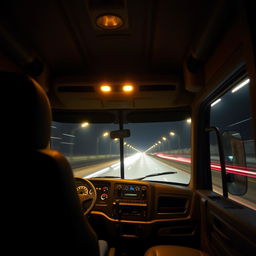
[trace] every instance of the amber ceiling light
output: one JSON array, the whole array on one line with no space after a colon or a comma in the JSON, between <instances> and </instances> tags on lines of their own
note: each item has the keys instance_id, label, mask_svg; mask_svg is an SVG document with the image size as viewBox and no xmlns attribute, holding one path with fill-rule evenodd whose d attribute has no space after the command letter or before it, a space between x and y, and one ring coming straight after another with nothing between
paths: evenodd
<instances>
[{"instance_id":1,"label":"amber ceiling light","mask_svg":"<svg viewBox=\"0 0 256 256\"><path fill-rule=\"evenodd\" d=\"M133 92L134 88L135 87L131 84L124 84L122 88L122 89L125 93L129 93Z\"/></svg>"},{"instance_id":2,"label":"amber ceiling light","mask_svg":"<svg viewBox=\"0 0 256 256\"><path fill-rule=\"evenodd\" d=\"M119 28L123 25L123 20L119 17L115 15L111 15L109 14L107 15L103 15L98 17L96 21L97 26L104 29L111 30Z\"/></svg>"},{"instance_id":3,"label":"amber ceiling light","mask_svg":"<svg viewBox=\"0 0 256 256\"><path fill-rule=\"evenodd\" d=\"M107 84L104 84L100 86L100 91L104 93L108 93L112 91L112 90L111 86Z\"/></svg>"}]
</instances>

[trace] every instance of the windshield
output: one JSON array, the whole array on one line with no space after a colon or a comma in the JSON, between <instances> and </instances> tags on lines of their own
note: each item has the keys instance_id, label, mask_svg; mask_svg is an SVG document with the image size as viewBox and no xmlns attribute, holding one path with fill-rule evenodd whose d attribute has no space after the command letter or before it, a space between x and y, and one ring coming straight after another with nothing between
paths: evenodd
<instances>
[{"instance_id":1,"label":"windshield","mask_svg":"<svg viewBox=\"0 0 256 256\"><path fill-rule=\"evenodd\" d=\"M124 124L124 129L130 129L130 137L124 139L123 147L124 151L124 179L133 179L166 182L184 184L188 184L190 180L190 129L191 119L181 121L169 122L139 123ZM75 177L81 177L85 178L98 177L120 178L120 146L119 139L110 139L110 131L118 130L119 126L116 124L93 124L85 122L80 124L68 123L52 122L51 147L65 155L70 163Z\"/></svg>"}]
</instances>

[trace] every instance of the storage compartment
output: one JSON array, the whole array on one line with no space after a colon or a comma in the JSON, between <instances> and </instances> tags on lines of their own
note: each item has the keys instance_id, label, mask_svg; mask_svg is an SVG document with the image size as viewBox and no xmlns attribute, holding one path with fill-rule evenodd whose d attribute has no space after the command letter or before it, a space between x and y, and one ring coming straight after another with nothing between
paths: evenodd
<instances>
[{"instance_id":1,"label":"storage compartment","mask_svg":"<svg viewBox=\"0 0 256 256\"><path fill-rule=\"evenodd\" d=\"M158 200L157 212L160 213L182 213L186 212L188 204L188 199L183 197L172 197L160 196Z\"/></svg>"}]
</instances>

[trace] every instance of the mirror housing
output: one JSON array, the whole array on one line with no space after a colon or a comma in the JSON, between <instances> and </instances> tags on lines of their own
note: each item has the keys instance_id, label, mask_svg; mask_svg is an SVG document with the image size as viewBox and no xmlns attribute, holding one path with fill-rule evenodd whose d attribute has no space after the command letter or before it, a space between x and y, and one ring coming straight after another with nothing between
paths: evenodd
<instances>
[{"instance_id":1,"label":"mirror housing","mask_svg":"<svg viewBox=\"0 0 256 256\"><path fill-rule=\"evenodd\" d=\"M110 134L110 138L113 139L120 138L118 139L123 138L130 137L130 130L128 129L121 129L123 130L119 130L111 131Z\"/></svg>"},{"instance_id":2,"label":"mirror housing","mask_svg":"<svg viewBox=\"0 0 256 256\"><path fill-rule=\"evenodd\" d=\"M225 165L241 166L244 167L246 166L246 157L243 140L242 139L240 133L239 133L235 131L224 131L222 134L223 148L225 159ZM244 195L247 191L247 186L248 182L247 180L247 176L243 176L238 174L230 173L226 173L227 179L227 186L228 192L234 195L240 195L238 196Z\"/></svg>"}]
</instances>

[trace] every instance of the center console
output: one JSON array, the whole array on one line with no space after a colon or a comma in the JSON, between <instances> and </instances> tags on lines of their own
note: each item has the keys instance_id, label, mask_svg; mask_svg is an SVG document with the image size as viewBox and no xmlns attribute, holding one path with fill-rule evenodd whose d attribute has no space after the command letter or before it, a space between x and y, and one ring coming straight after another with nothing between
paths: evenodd
<instances>
[{"instance_id":1,"label":"center console","mask_svg":"<svg viewBox=\"0 0 256 256\"><path fill-rule=\"evenodd\" d=\"M111 180L93 179L91 180L95 187L97 192L97 199L96 204L94 210L94 214L102 214L110 218L114 221L145 221L149 219L149 208L150 187L146 182L122 180Z\"/></svg>"},{"instance_id":2,"label":"center console","mask_svg":"<svg viewBox=\"0 0 256 256\"><path fill-rule=\"evenodd\" d=\"M117 183L114 187L114 191L113 212L113 217L117 219L130 220L145 220L148 216L148 205L147 201L148 187L145 185L135 184Z\"/></svg>"}]
</instances>

